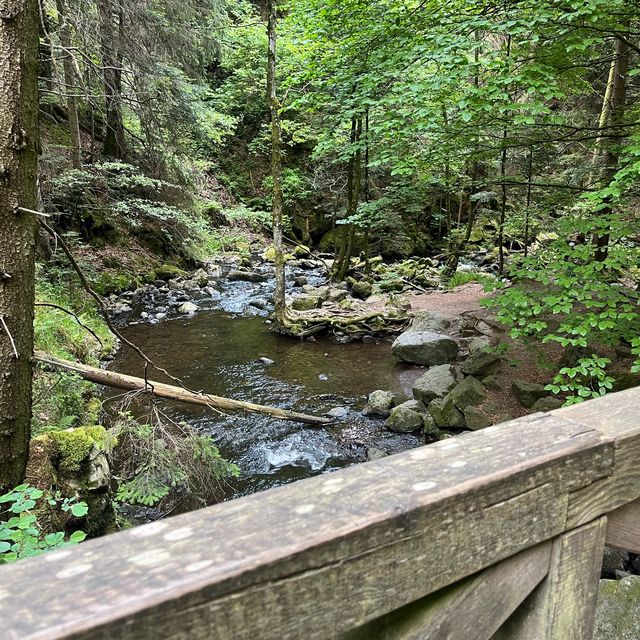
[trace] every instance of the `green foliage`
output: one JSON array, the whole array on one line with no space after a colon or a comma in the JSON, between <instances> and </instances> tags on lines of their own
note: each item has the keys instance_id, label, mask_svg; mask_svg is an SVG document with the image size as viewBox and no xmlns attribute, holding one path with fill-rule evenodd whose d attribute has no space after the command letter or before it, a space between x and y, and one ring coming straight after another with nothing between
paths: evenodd
<instances>
[{"instance_id":1,"label":"green foliage","mask_svg":"<svg viewBox=\"0 0 640 640\"><path fill-rule=\"evenodd\" d=\"M82 542L86 536L83 531L76 531L67 538L63 532L43 534L38 523L37 515L38 501L46 501L50 507L57 507L77 518L84 517L88 512L87 504L70 499L61 500L55 496L46 497L44 492L24 483L0 497L0 565L10 563L21 559Z\"/></svg>"},{"instance_id":2,"label":"green foliage","mask_svg":"<svg viewBox=\"0 0 640 640\"><path fill-rule=\"evenodd\" d=\"M203 502L207 495L216 490L219 482L228 477L238 476L238 468L223 459L210 437L196 433L186 425L158 419L154 425L137 423L128 413L122 413L117 422L108 432L109 441L115 449L114 453L116 465L120 470L121 478L116 496L117 501L148 506L155 505L174 491L179 491Z\"/></svg>"},{"instance_id":3,"label":"green foliage","mask_svg":"<svg viewBox=\"0 0 640 640\"><path fill-rule=\"evenodd\" d=\"M627 240L636 232L633 224L614 214L591 216L583 212L562 219L559 223L559 236L540 249L535 255L523 260L511 270L510 275L518 281L514 286L504 285L496 296L485 303L497 309L499 320L511 327L511 337L536 336L544 342L555 342L566 348L597 349L598 345L612 348L636 344L640 330L640 293L629 277L629 267L639 263L640 249ZM575 398L593 397L611 388L611 380L605 373L607 359L593 357L568 369L560 375L570 377L571 382L555 382L553 386L576 394ZM569 239L594 235L610 234L609 251L604 259L596 259L597 248L593 242L573 241Z\"/></svg>"},{"instance_id":4,"label":"green foliage","mask_svg":"<svg viewBox=\"0 0 640 640\"><path fill-rule=\"evenodd\" d=\"M588 358L581 358L575 367L563 367L555 377L552 384L547 385L546 389L556 394L569 393L566 404L569 405L579 403L585 400L602 396L613 389L614 379L606 373L606 366L611 363L611 359L599 357L596 353Z\"/></svg>"},{"instance_id":5,"label":"green foliage","mask_svg":"<svg viewBox=\"0 0 640 640\"><path fill-rule=\"evenodd\" d=\"M453 289L460 286L473 282L477 282L490 287L494 284L496 280L495 277L490 274L484 272L468 271L458 271L451 276L446 284L447 288Z\"/></svg>"}]
</instances>

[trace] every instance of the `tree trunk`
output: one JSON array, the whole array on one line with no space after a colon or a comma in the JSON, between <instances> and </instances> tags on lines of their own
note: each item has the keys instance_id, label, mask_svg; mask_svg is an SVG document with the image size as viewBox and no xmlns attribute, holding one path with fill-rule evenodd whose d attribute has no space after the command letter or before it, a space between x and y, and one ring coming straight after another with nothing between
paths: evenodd
<instances>
[{"instance_id":1,"label":"tree trunk","mask_svg":"<svg viewBox=\"0 0 640 640\"><path fill-rule=\"evenodd\" d=\"M622 123L626 104L627 82L627 74L629 66L630 48L623 39L617 38L615 42L615 48L614 57L611 63L607 86L599 121L600 136L597 142L593 160L595 174L599 174L601 187L606 187L612 182L618 169L619 155L618 149L624 136L624 131L616 127ZM609 234L595 232L592 241L596 247L595 260L600 261L605 260L608 254ZM608 215L612 210L608 207L600 211L600 215Z\"/></svg>"},{"instance_id":2,"label":"tree trunk","mask_svg":"<svg viewBox=\"0 0 640 640\"><path fill-rule=\"evenodd\" d=\"M271 172L273 185L272 194L272 221L273 241L275 253L275 290L274 295L275 317L277 326L283 326L286 316L285 287L285 262L284 258L282 221L283 213L281 124L279 111L280 105L277 94L277 0L268 0L268 53L267 76L267 97L271 121Z\"/></svg>"},{"instance_id":3,"label":"tree trunk","mask_svg":"<svg viewBox=\"0 0 640 640\"><path fill-rule=\"evenodd\" d=\"M352 119L351 138L351 144L358 144L349 162L348 175L348 188L346 218L350 218L356 214L360 200L360 195L362 184L362 152L360 146L362 131L362 117ZM354 224L343 225L342 237L343 242L334 270L334 276L337 281L343 280L348 273L355 240L356 228Z\"/></svg>"},{"instance_id":4,"label":"tree trunk","mask_svg":"<svg viewBox=\"0 0 640 640\"><path fill-rule=\"evenodd\" d=\"M503 130L503 147L501 155L500 171L502 190L500 214L498 234L499 270L499 274L503 276L505 263L504 254L504 230L506 219L507 197L508 193L506 181L507 147L508 129L506 124ZM511 54L511 34L507 38L506 58L509 59Z\"/></svg>"},{"instance_id":5,"label":"tree trunk","mask_svg":"<svg viewBox=\"0 0 640 640\"><path fill-rule=\"evenodd\" d=\"M64 0L56 0L58 13L60 42L63 48L64 92L67 96L67 102L69 129L72 152L72 165L74 169L82 170L82 153L78 112L78 101L76 95L77 90L75 70L71 56L71 33Z\"/></svg>"},{"instance_id":6,"label":"tree trunk","mask_svg":"<svg viewBox=\"0 0 640 640\"><path fill-rule=\"evenodd\" d=\"M37 145L38 10L37 0L11 0L0 5L0 373L0 493L20 483L24 479L30 435L34 298L34 264L36 229L37 224L34 215L19 212L18 207L36 209Z\"/></svg>"},{"instance_id":7,"label":"tree trunk","mask_svg":"<svg viewBox=\"0 0 640 640\"><path fill-rule=\"evenodd\" d=\"M146 391L158 397L186 403L210 407L216 410L233 411L242 411L248 413L257 413L267 415L277 419L299 422L316 426L321 426L331 424L331 419L258 404L201 393L197 393L175 386L119 373L61 359L45 353L38 352L34 359L41 364L73 372L90 381L95 383L129 391Z\"/></svg>"},{"instance_id":8,"label":"tree trunk","mask_svg":"<svg viewBox=\"0 0 640 640\"><path fill-rule=\"evenodd\" d=\"M112 0L98 0L100 42L105 90L105 113L106 131L103 151L104 155L117 159L125 159L126 149L122 109L122 70L121 31L123 27L123 14L122 9L113 9Z\"/></svg>"}]
</instances>

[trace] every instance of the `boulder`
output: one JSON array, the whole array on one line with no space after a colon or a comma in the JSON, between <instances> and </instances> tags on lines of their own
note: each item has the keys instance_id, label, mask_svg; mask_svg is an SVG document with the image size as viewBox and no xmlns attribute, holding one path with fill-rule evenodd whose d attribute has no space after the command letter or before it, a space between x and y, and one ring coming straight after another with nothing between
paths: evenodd
<instances>
[{"instance_id":1,"label":"boulder","mask_svg":"<svg viewBox=\"0 0 640 640\"><path fill-rule=\"evenodd\" d=\"M367 299L372 293L372 287L371 283L364 281L360 281L353 284L352 290L352 295L357 298L362 299Z\"/></svg>"},{"instance_id":2,"label":"boulder","mask_svg":"<svg viewBox=\"0 0 640 640\"><path fill-rule=\"evenodd\" d=\"M244 270L231 270L226 278L230 281L246 281L256 283L266 282L269 279L267 275L252 271Z\"/></svg>"},{"instance_id":3,"label":"boulder","mask_svg":"<svg viewBox=\"0 0 640 640\"><path fill-rule=\"evenodd\" d=\"M530 409L535 412L545 412L552 411L558 409L563 405L563 401L556 397L551 396L547 396L537 400Z\"/></svg>"},{"instance_id":4,"label":"boulder","mask_svg":"<svg viewBox=\"0 0 640 640\"><path fill-rule=\"evenodd\" d=\"M447 397L450 397L455 407L463 412L469 406L482 404L486 397L484 389L480 381L470 376L465 378L453 388Z\"/></svg>"},{"instance_id":5,"label":"boulder","mask_svg":"<svg viewBox=\"0 0 640 640\"><path fill-rule=\"evenodd\" d=\"M492 422L491 418L479 409L473 406L467 406L464 411L464 416L466 427L471 430L479 430L491 426Z\"/></svg>"},{"instance_id":6,"label":"boulder","mask_svg":"<svg viewBox=\"0 0 640 640\"><path fill-rule=\"evenodd\" d=\"M469 352L472 353L480 351L480 352L485 351L491 347L491 339L487 336L481 335L475 337L470 340L469 345Z\"/></svg>"},{"instance_id":7,"label":"boulder","mask_svg":"<svg viewBox=\"0 0 640 640\"><path fill-rule=\"evenodd\" d=\"M629 576L619 580L600 580L594 640L637 640L640 636L640 576Z\"/></svg>"},{"instance_id":8,"label":"boulder","mask_svg":"<svg viewBox=\"0 0 640 640\"><path fill-rule=\"evenodd\" d=\"M517 398L523 406L530 408L541 398L547 397L548 393L545 389L543 385L520 379L515 379L512 384L512 389Z\"/></svg>"},{"instance_id":9,"label":"boulder","mask_svg":"<svg viewBox=\"0 0 640 640\"><path fill-rule=\"evenodd\" d=\"M331 288L328 294L328 300L331 302L339 303L347 297L348 293L346 290L335 288Z\"/></svg>"},{"instance_id":10,"label":"boulder","mask_svg":"<svg viewBox=\"0 0 640 640\"><path fill-rule=\"evenodd\" d=\"M203 287L207 286L210 278L209 274L204 269L200 268L192 276L192 280L196 282L199 287Z\"/></svg>"},{"instance_id":11,"label":"boulder","mask_svg":"<svg viewBox=\"0 0 640 640\"><path fill-rule=\"evenodd\" d=\"M195 313L198 309L198 307L194 304L190 302L185 302L178 307L178 312L181 313L186 314L190 314Z\"/></svg>"},{"instance_id":12,"label":"boulder","mask_svg":"<svg viewBox=\"0 0 640 640\"><path fill-rule=\"evenodd\" d=\"M502 386L497 376L493 375L489 375L482 379L482 384L488 389L494 391L502 391Z\"/></svg>"},{"instance_id":13,"label":"boulder","mask_svg":"<svg viewBox=\"0 0 640 640\"><path fill-rule=\"evenodd\" d=\"M374 447L368 447L366 453L368 461L378 460L388 456L386 452L378 448Z\"/></svg>"},{"instance_id":14,"label":"boulder","mask_svg":"<svg viewBox=\"0 0 640 640\"><path fill-rule=\"evenodd\" d=\"M496 353L483 349L471 351L469 356L462 365L461 369L464 374L479 377L485 377L499 368L502 362L501 357Z\"/></svg>"},{"instance_id":15,"label":"boulder","mask_svg":"<svg viewBox=\"0 0 640 640\"><path fill-rule=\"evenodd\" d=\"M436 398L443 397L455 386L456 382L455 372L451 365L445 364L432 367L414 383L412 390L414 398L427 404Z\"/></svg>"},{"instance_id":16,"label":"boulder","mask_svg":"<svg viewBox=\"0 0 640 640\"><path fill-rule=\"evenodd\" d=\"M298 311L305 311L310 310L321 307L322 303L322 299L316 295L300 295L292 298L291 303L291 308Z\"/></svg>"},{"instance_id":17,"label":"boulder","mask_svg":"<svg viewBox=\"0 0 640 640\"><path fill-rule=\"evenodd\" d=\"M461 411L457 409L450 394L442 398L438 398L432 401L428 406L428 410L436 426L442 428L450 428L457 429L465 427L464 417Z\"/></svg>"},{"instance_id":18,"label":"boulder","mask_svg":"<svg viewBox=\"0 0 640 640\"><path fill-rule=\"evenodd\" d=\"M389 416L391 408L394 404L395 400L394 394L390 392L381 390L377 390L369 394L367 403L363 411L363 415L374 416L380 416L385 417Z\"/></svg>"},{"instance_id":19,"label":"boulder","mask_svg":"<svg viewBox=\"0 0 640 640\"><path fill-rule=\"evenodd\" d=\"M459 351L457 343L449 336L431 331L417 331L410 329L399 336L392 345L392 351L395 357L400 361L409 363L429 366L449 363L455 359Z\"/></svg>"},{"instance_id":20,"label":"boulder","mask_svg":"<svg viewBox=\"0 0 640 640\"><path fill-rule=\"evenodd\" d=\"M391 409L390 414L385 423L390 430L399 433L410 433L422 428L424 424L422 415L414 407L417 407L409 401Z\"/></svg>"},{"instance_id":21,"label":"boulder","mask_svg":"<svg viewBox=\"0 0 640 640\"><path fill-rule=\"evenodd\" d=\"M349 412L346 407L336 407L324 414L328 417L333 418L343 418L347 416Z\"/></svg>"},{"instance_id":22,"label":"boulder","mask_svg":"<svg viewBox=\"0 0 640 640\"><path fill-rule=\"evenodd\" d=\"M440 440L444 435L442 431L437 427L433 418L430 414L423 415L424 429L424 433L425 437L432 441L436 440Z\"/></svg>"},{"instance_id":23,"label":"boulder","mask_svg":"<svg viewBox=\"0 0 640 640\"><path fill-rule=\"evenodd\" d=\"M306 277L304 276L298 276L294 278L294 286L297 287L302 287L306 285L307 285L308 281Z\"/></svg>"},{"instance_id":24,"label":"boulder","mask_svg":"<svg viewBox=\"0 0 640 640\"><path fill-rule=\"evenodd\" d=\"M438 333L441 333L445 331L450 327L450 323L449 319L432 312L426 310L416 311L410 327L411 331L430 331Z\"/></svg>"}]
</instances>

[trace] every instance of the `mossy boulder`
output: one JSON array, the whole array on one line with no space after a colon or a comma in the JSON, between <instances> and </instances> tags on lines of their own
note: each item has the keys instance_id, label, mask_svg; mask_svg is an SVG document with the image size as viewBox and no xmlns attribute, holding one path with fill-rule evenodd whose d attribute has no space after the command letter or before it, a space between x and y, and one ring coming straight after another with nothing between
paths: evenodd
<instances>
[{"instance_id":1,"label":"mossy boulder","mask_svg":"<svg viewBox=\"0 0 640 640\"><path fill-rule=\"evenodd\" d=\"M30 446L29 466L27 471L31 484L44 491L58 490L63 498L71 498L86 502L89 508L88 514L80 525L74 523L73 528L81 528L92 536L103 533L113 525L114 519L111 488L111 473L107 457L107 432L102 426L92 425L61 431L49 432L32 439ZM61 530L67 523L64 517L53 512L47 516L52 531Z\"/></svg>"},{"instance_id":2,"label":"mossy boulder","mask_svg":"<svg viewBox=\"0 0 640 640\"><path fill-rule=\"evenodd\" d=\"M598 603L596 618L595 640L637 640L640 636L640 576L629 576L619 580L600 580Z\"/></svg>"},{"instance_id":3,"label":"mossy boulder","mask_svg":"<svg viewBox=\"0 0 640 640\"><path fill-rule=\"evenodd\" d=\"M80 471L82 464L87 461L94 446L103 447L106 439L106 430L101 426L87 426L61 431L51 432L42 437L51 439L55 443L59 456L59 467L62 471L71 472L76 472Z\"/></svg>"},{"instance_id":4,"label":"mossy boulder","mask_svg":"<svg viewBox=\"0 0 640 640\"><path fill-rule=\"evenodd\" d=\"M543 385L519 379L515 379L512 384L512 389L517 398L524 407L531 408L540 399L549 396Z\"/></svg>"},{"instance_id":5,"label":"mossy boulder","mask_svg":"<svg viewBox=\"0 0 640 640\"><path fill-rule=\"evenodd\" d=\"M404 403L392 409L385 423L388 428L393 431L399 433L410 433L424 427L424 422L422 413L425 409L424 405L418 401L412 400Z\"/></svg>"},{"instance_id":6,"label":"mossy boulder","mask_svg":"<svg viewBox=\"0 0 640 640\"><path fill-rule=\"evenodd\" d=\"M160 266L155 269L155 273L156 279L161 280L168 281L172 279L179 278L186 278L189 274L184 270L174 265L166 263Z\"/></svg>"}]
</instances>

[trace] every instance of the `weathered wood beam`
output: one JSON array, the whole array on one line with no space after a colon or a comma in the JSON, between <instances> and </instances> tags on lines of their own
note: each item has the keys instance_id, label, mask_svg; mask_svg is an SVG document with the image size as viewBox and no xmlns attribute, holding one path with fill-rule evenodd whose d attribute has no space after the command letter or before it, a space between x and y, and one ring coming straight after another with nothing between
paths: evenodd
<instances>
[{"instance_id":1,"label":"weathered wood beam","mask_svg":"<svg viewBox=\"0 0 640 640\"><path fill-rule=\"evenodd\" d=\"M564 532L569 495L611 474L613 443L599 432L549 414L537 415L251 496L92 541L74 548L0 569L0 636L4 640L125 638L131 640L151 638L238 640L316 639L336 637ZM55 581L55 590L41 587Z\"/></svg>"},{"instance_id":2,"label":"weathered wood beam","mask_svg":"<svg viewBox=\"0 0 640 640\"><path fill-rule=\"evenodd\" d=\"M182 388L162 383L98 368L83 364L61 359L39 351L34 357L34 361L45 365L73 372L90 381L99 384L129 391L145 391L161 398L192 404L200 405L223 411L241 411L249 413L258 413L268 415L276 419L299 422L314 426L325 426L333 422L330 418L315 416L293 411L237 400L212 395L204 393L199 394Z\"/></svg>"},{"instance_id":3,"label":"weathered wood beam","mask_svg":"<svg viewBox=\"0 0 640 640\"><path fill-rule=\"evenodd\" d=\"M640 500L636 500L615 510L608 514L607 519L607 523L606 544L635 553L640 554Z\"/></svg>"},{"instance_id":4,"label":"weathered wood beam","mask_svg":"<svg viewBox=\"0 0 640 640\"><path fill-rule=\"evenodd\" d=\"M640 498L640 425L640 388L635 388L555 411L555 415L598 429L606 437L612 438L615 442L615 461L610 475L595 485L572 495L568 511L567 530L592 521L623 505Z\"/></svg>"},{"instance_id":5,"label":"weathered wood beam","mask_svg":"<svg viewBox=\"0 0 640 640\"><path fill-rule=\"evenodd\" d=\"M604 548L606 521L605 517L563 534L555 540L549 573L546 578L492 640L591 640L593 634L598 592L598 585Z\"/></svg>"},{"instance_id":6,"label":"weathered wood beam","mask_svg":"<svg viewBox=\"0 0 640 640\"><path fill-rule=\"evenodd\" d=\"M490 640L493 635L546 576L550 565L552 542L548 541L524 551L454 585L391 613L345 635L342 640L458 640Z\"/></svg>"}]
</instances>

